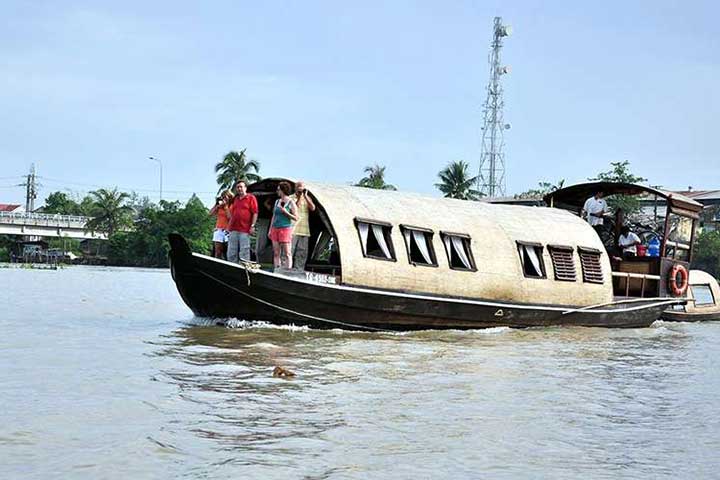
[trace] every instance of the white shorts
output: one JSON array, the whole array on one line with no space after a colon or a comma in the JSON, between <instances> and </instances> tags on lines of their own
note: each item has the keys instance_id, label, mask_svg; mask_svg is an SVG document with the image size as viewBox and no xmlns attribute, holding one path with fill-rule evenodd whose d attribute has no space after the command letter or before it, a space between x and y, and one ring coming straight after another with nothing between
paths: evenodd
<instances>
[{"instance_id":1,"label":"white shorts","mask_svg":"<svg viewBox=\"0 0 720 480\"><path fill-rule=\"evenodd\" d=\"M220 229L215 229L213 233L213 242L227 243L228 239L228 234L226 230Z\"/></svg>"}]
</instances>

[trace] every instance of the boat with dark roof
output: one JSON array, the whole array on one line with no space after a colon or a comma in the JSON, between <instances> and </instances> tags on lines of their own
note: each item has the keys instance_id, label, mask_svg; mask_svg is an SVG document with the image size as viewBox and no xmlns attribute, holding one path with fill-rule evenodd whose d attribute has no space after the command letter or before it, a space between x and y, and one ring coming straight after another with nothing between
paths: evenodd
<instances>
[{"instance_id":1,"label":"boat with dark roof","mask_svg":"<svg viewBox=\"0 0 720 480\"><path fill-rule=\"evenodd\" d=\"M550 193L543 199L549 206L561 208L579 215L586 200L601 190L607 198L616 195L635 197L647 211L639 215L640 222L630 222L619 209L607 219L599 233L604 248L608 253L610 260L613 289L616 296L628 298L661 297L684 299L685 303L672 305L662 313L661 319L671 321L720 321L720 288L717 280L705 272L691 269L697 231L703 205L681 194L669 192L638 184L607 182L591 182L573 185ZM658 246L656 255L623 256L618 244L621 226L632 224L641 240L641 252L647 252L652 241Z\"/></svg>"},{"instance_id":2,"label":"boat with dark roof","mask_svg":"<svg viewBox=\"0 0 720 480\"><path fill-rule=\"evenodd\" d=\"M318 327L369 330L468 329L504 326L527 327L558 325L609 327L648 327L668 306L686 303L684 298L614 298L610 259L595 231L579 217L561 209L498 205L347 186L307 184L317 208L310 216L310 257L303 271L268 271L261 266L267 259L261 250L256 261L237 264L191 251L186 241L180 235L169 235L171 271L181 297L198 317L231 318ZM263 200L273 196L281 179L275 178L251 184L248 190L259 198L261 225L271 216ZM265 228L257 236L268 235Z\"/></svg>"}]
</instances>

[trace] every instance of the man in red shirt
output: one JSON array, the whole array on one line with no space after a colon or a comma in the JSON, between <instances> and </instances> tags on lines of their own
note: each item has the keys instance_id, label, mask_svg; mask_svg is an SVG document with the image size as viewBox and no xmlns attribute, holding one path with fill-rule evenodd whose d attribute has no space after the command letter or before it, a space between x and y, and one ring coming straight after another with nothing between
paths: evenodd
<instances>
[{"instance_id":1,"label":"man in red shirt","mask_svg":"<svg viewBox=\"0 0 720 480\"><path fill-rule=\"evenodd\" d=\"M254 195L247 193L247 183L243 180L238 180L235 185L236 195L229 206L225 205L225 210L229 218L229 223L228 227L229 235L227 251L228 260L232 262L238 262L239 259L246 260L250 260L250 235L254 230L258 215L258 206L256 198Z\"/></svg>"}]
</instances>

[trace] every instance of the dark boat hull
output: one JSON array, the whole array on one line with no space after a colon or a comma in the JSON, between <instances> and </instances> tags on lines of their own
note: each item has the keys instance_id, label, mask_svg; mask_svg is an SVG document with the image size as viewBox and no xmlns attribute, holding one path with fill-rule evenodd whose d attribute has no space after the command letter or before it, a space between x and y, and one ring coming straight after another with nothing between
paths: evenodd
<instances>
[{"instance_id":1,"label":"dark boat hull","mask_svg":"<svg viewBox=\"0 0 720 480\"><path fill-rule=\"evenodd\" d=\"M705 313L691 313L679 311L667 310L661 314L661 319L665 321L682 322L697 322L720 321L720 311L717 311Z\"/></svg>"},{"instance_id":2,"label":"dark boat hull","mask_svg":"<svg viewBox=\"0 0 720 480\"><path fill-rule=\"evenodd\" d=\"M336 328L366 330L469 329L497 327L527 327L561 325L601 327L646 327L654 322L673 300L648 299L640 302L581 309L570 307L517 304L423 295L323 284L262 271L192 253L181 236L170 235L172 276L182 298L197 316L216 318L235 318L279 324L307 325L318 328Z\"/></svg>"}]
</instances>

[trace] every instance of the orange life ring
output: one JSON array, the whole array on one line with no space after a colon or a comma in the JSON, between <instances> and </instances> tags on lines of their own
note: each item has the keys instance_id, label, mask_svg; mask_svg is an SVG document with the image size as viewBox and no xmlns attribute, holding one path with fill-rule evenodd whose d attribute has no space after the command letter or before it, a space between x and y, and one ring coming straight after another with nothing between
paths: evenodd
<instances>
[{"instance_id":1,"label":"orange life ring","mask_svg":"<svg viewBox=\"0 0 720 480\"><path fill-rule=\"evenodd\" d=\"M684 266L679 264L675 264L672 268L669 275L669 284L674 295L676 296L680 296L684 295L687 290L689 282L688 281L689 277L688 270ZM680 275L681 279L680 283L678 283L677 278L678 274Z\"/></svg>"}]
</instances>

